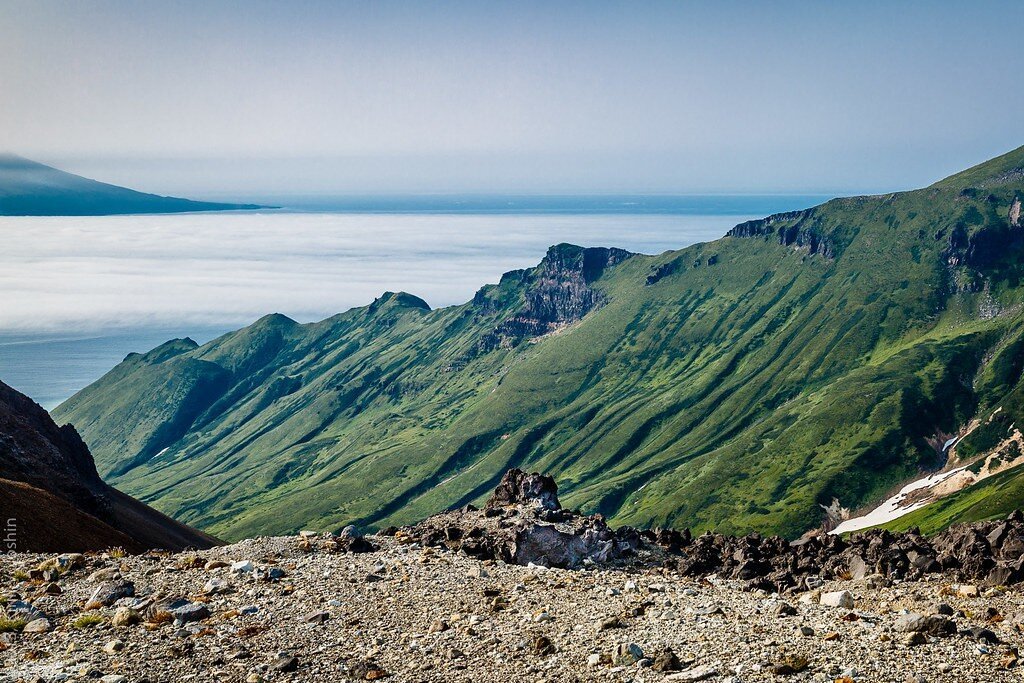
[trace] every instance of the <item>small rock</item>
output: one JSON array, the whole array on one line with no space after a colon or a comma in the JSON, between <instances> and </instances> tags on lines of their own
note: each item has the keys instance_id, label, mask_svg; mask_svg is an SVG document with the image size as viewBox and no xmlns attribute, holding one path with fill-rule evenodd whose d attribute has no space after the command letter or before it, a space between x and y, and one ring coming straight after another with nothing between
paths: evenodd
<instances>
[{"instance_id":1,"label":"small rock","mask_svg":"<svg viewBox=\"0 0 1024 683\"><path fill-rule=\"evenodd\" d=\"M281 672L290 672L294 671L298 668L299 662L295 656L289 655L281 655L274 660L270 665L270 669Z\"/></svg>"},{"instance_id":2,"label":"small rock","mask_svg":"<svg viewBox=\"0 0 1024 683\"><path fill-rule=\"evenodd\" d=\"M116 610L111 620L111 624L116 627L125 627L140 623L142 619L140 614L134 609L127 607L121 607Z\"/></svg>"},{"instance_id":3,"label":"small rock","mask_svg":"<svg viewBox=\"0 0 1024 683\"><path fill-rule=\"evenodd\" d=\"M366 659L352 659L346 663L350 676L357 680L379 680L387 677L390 675L372 660Z\"/></svg>"},{"instance_id":4,"label":"small rock","mask_svg":"<svg viewBox=\"0 0 1024 683\"><path fill-rule=\"evenodd\" d=\"M112 655L117 653L123 650L125 646L124 641L116 639L105 644L102 649L106 653Z\"/></svg>"},{"instance_id":5,"label":"small rock","mask_svg":"<svg viewBox=\"0 0 1024 683\"><path fill-rule=\"evenodd\" d=\"M254 571L255 567L252 561L247 560L243 561L239 561L235 562L230 565L230 571L234 573L250 573Z\"/></svg>"},{"instance_id":6,"label":"small rock","mask_svg":"<svg viewBox=\"0 0 1024 683\"><path fill-rule=\"evenodd\" d=\"M307 623L317 623L317 624L326 622L330 618L330 614L325 611L315 611L304 616L303 621Z\"/></svg>"},{"instance_id":7,"label":"small rock","mask_svg":"<svg viewBox=\"0 0 1024 683\"><path fill-rule=\"evenodd\" d=\"M794 616L798 613L796 608L790 604L785 602L780 602L775 609L776 616L783 617Z\"/></svg>"},{"instance_id":8,"label":"small rock","mask_svg":"<svg viewBox=\"0 0 1024 683\"><path fill-rule=\"evenodd\" d=\"M51 631L53 628L52 622L48 619L44 617L40 617L28 622L22 629L22 633L43 633Z\"/></svg>"},{"instance_id":9,"label":"small rock","mask_svg":"<svg viewBox=\"0 0 1024 683\"><path fill-rule=\"evenodd\" d=\"M819 604L823 606L850 609L854 608L854 600L852 594L847 591L835 591L822 594L819 600Z\"/></svg>"},{"instance_id":10,"label":"small rock","mask_svg":"<svg viewBox=\"0 0 1024 683\"><path fill-rule=\"evenodd\" d=\"M977 597L981 594L977 585L961 584L955 587L957 595L964 597Z\"/></svg>"},{"instance_id":11,"label":"small rock","mask_svg":"<svg viewBox=\"0 0 1024 683\"><path fill-rule=\"evenodd\" d=\"M807 669L809 665L809 661L806 657L795 655L788 655L771 667L771 672L776 675L783 676L797 674Z\"/></svg>"},{"instance_id":12,"label":"small rock","mask_svg":"<svg viewBox=\"0 0 1024 683\"><path fill-rule=\"evenodd\" d=\"M223 594L229 592L231 587L228 581L215 577L206 582L203 588L203 593L207 595Z\"/></svg>"},{"instance_id":13,"label":"small rock","mask_svg":"<svg viewBox=\"0 0 1024 683\"><path fill-rule=\"evenodd\" d=\"M906 646L915 646L927 643L927 638L923 632L911 632L906 635L903 641Z\"/></svg>"},{"instance_id":14,"label":"small rock","mask_svg":"<svg viewBox=\"0 0 1024 683\"><path fill-rule=\"evenodd\" d=\"M944 636L951 635L957 631L955 625L947 616L937 615L926 616L912 612L900 616L893 627L899 632L908 633L918 632L934 636Z\"/></svg>"},{"instance_id":15,"label":"small rock","mask_svg":"<svg viewBox=\"0 0 1024 683\"><path fill-rule=\"evenodd\" d=\"M555 654L556 650L554 645L547 636L541 635L533 640L533 649L536 655L545 656Z\"/></svg>"},{"instance_id":16,"label":"small rock","mask_svg":"<svg viewBox=\"0 0 1024 683\"><path fill-rule=\"evenodd\" d=\"M978 640L987 642L991 644L1000 644L1001 642L1000 638L992 630L978 626L974 626L967 629L960 631L960 635Z\"/></svg>"},{"instance_id":17,"label":"small rock","mask_svg":"<svg viewBox=\"0 0 1024 683\"><path fill-rule=\"evenodd\" d=\"M108 581L113 581L120 578L120 573L118 568L114 567L97 569L89 575L86 580L91 583L94 583Z\"/></svg>"},{"instance_id":18,"label":"small rock","mask_svg":"<svg viewBox=\"0 0 1024 683\"><path fill-rule=\"evenodd\" d=\"M652 670L663 672L672 672L681 670L682 666L680 661L674 651L669 648L663 648L655 657L651 665Z\"/></svg>"},{"instance_id":19,"label":"small rock","mask_svg":"<svg viewBox=\"0 0 1024 683\"><path fill-rule=\"evenodd\" d=\"M616 653L615 664L621 666L631 666L644 657L643 649L635 643L623 643L617 646Z\"/></svg>"},{"instance_id":20,"label":"small rock","mask_svg":"<svg viewBox=\"0 0 1024 683\"><path fill-rule=\"evenodd\" d=\"M208 607L204 604L185 601L179 601L169 606L167 611L171 613L178 622L185 623L197 621L208 618L210 614Z\"/></svg>"},{"instance_id":21,"label":"small rock","mask_svg":"<svg viewBox=\"0 0 1024 683\"><path fill-rule=\"evenodd\" d=\"M127 597L133 597L135 593L134 585L128 581L109 581L103 583L95 590L86 603L84 607L85 610L92 610L111 605L119 599Z\"/></svg>"},{"instance_id":22,"label":"small rock","mask_svg":"<svg viewBox=\"0 0 1024 683\"><path fill-rule=\"evenodd\" d=\"M9 619L22 620L29 622L47 617L46 614L30 603L20 600L13 600L5 606L3 611Z\"/></svg>"},{"instance_id":23,"label":"small rock","mask_svg":"<svg viewBox=\"0 0 1024 683\"><path fill-rule=\"evenodd\" d=\"M712 666L702 665L681 672L670 674L663 679L666 681L702 681L714 677L718 675L718 670Z\"/></svg>"}]
</instances>

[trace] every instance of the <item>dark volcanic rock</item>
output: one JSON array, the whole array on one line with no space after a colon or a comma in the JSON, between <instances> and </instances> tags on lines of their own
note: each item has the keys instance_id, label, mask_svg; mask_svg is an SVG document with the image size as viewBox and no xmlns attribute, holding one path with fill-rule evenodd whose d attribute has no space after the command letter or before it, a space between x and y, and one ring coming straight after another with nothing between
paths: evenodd
<instances>
[{"instance_id":1,"label":"dark volcanic rock","mask_svg":"<svg viewBox=\"0 0 1024 683\"><path fill-rule=\"evenodd\" d=\"M958 579L993 585L1007 585L1024 581L1024 515L1017 511L1004 520L958 525L927 539L916 528L901 534L878 528L854 534L848 539L818 531L791 542L777 536L763 537L756 533L738 537L708 532L694 538L688 530L656 529L639 531L628 527L612 529L601 515L587 516L560 508L553 478L516 469L507 472L482 511L470 506L436 515L418 524L394 531L399 539L458 551L482 559L497 559L510 563L574 568L587 563L613 563L639 557L673 566L682 575L700 577L710 574L745 582L749 588L781 593L816 588L823 579L879 577L878 581L918 579L929 573L950 572ZM939 623L942 619L927 617L930 633Z\"/></svg>"},{"instance_id":2,"label":"dark volcanic rock","mask_svg":"<svg viewBox=\"0 0 1024 683\"><path fill-rule=\"evenodd\" d=\"M528 474L518 469L512 469L505 474L486 505L487 509L514 505L534 503L548 510L560 510L561 506L557 496L557 486L553 478L536 473Z\"/></svg>"},{"instance_id":3,"label":"dark volcanic rock","mask_svg":"<svg viewBox=\"0 0 1024 683\"><path fill-rule=\"evenodd\" d=\"M671 551L680 554L675 566L682 574L694 576L715 573L728 578L748 581L752 588L783 591L805 587L807 577L832 578L848 577L858 579L878 574L887 579L914 580L926 574L947 571L964 580L979 581L988 585L1009 585L1024 580L1024 517L1016 512L1003 521L957 525L927 539L915 529L900 534L878 528L854 534L848 540L822 533L787 542L777 537L763 538L756 534L736 537L707 533L684 544L662 531L661 540L672 538ZM652 532L645 532L645 537L653 538Z\"/></svg>"},{"instance_id":4,"label":"dark volcanic rock","mask_svg":"<svg viewBox=\"0 0 1024 683\"><path fill-rule=\"evenodd\" d=\"M645 543L637 531L629 528L612 530L601 515L585 516L561 509L557 496L557 487L552 478L513 469L506 473L482 511L470 506L431 517L416 525L398 530L396 536L430 546L438 546L460 551L481 559L496 559L522 565L533 564L558 567L576 567L588 562L607 563L633 556Z\"/></svg>"}]
</instances>

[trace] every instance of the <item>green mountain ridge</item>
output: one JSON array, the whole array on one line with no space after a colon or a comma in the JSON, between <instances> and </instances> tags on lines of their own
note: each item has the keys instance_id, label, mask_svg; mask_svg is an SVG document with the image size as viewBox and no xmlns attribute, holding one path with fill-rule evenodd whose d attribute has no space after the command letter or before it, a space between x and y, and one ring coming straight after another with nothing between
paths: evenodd
<instances>
[{"instance_id":1,"label":"green mountain ridge","mask_svg":"<svg viewBox=\"0 0 1024 683\"><path fill-rule=\"evenodd\" d=\"M55 417L76 425L95 455L101 474L113 484L174 517L228 539L355 523L370 528L408 522L482 497L511 466L555 475L564 504L622 523L797 535L823 522L822 505L869 506L906 481L947 464L943 444L973 419L990 420L956 445L963 457L989 453L1024 412L1022 303L1024 147L919 191L833 200L813 208L740 224L720 240L650 257L613 249L556 245L537 267L508 273L463 305L433 310L413 295L387 293L371 304L304 326L277 314L203 345L179 339L125 361L54 411ZM1008 495L992 516L1022 502Z\"/></svg>"},{"instance_id":2,"label":"green mountain ridge","mask_svg":"<svg viewBox=\"0 0 1024 683\"><path fill-rule=\"evenodd\" d=\"M235 210L264 208L257 205L204 202L145 193L93 180L69 173L14 155L0 153L0 214L9 216L98 215L164 213Z\"/></svg>"}]
</instances>

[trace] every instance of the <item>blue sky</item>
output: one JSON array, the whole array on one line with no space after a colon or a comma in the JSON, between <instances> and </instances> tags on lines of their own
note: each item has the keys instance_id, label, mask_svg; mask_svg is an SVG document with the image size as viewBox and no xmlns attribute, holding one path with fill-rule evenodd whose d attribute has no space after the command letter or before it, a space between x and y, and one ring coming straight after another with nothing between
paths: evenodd
<instances>
[{"instance_id":1,"label":"blue sky","mask_svg":"<svg viewBox=\"0 0 1024 683\"><path fill-rule=\"evenodd\" d=\"M574 192L869 191L917 186L1022 144L1024 54L1020 42L1024 2L998 2L622 2L64 2L0 0L0 147L106 180L158 191L210 196L218 194L412 192Z\"/></svg>"}]
</instances>

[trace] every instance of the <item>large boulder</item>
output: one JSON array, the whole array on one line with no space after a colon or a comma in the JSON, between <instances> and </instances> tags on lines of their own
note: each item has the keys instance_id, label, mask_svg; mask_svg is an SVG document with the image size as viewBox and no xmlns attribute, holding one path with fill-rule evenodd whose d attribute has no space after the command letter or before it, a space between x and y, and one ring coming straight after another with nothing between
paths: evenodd
<instances>
[{"instance_id":1,"label":"large boulder","mask_svg":"<svg viewBox=\"0 0 1024 683\"><path fill-rule=\"evenodd\" d=\"M561 506L557 496L557 485L552 477L534 473L529 474L519 469L511 469L505 473L496 489L486 504L486 508L495 508L518 505L535 505L547 510L560 510Z\"/></svg>"}]
</instances>

